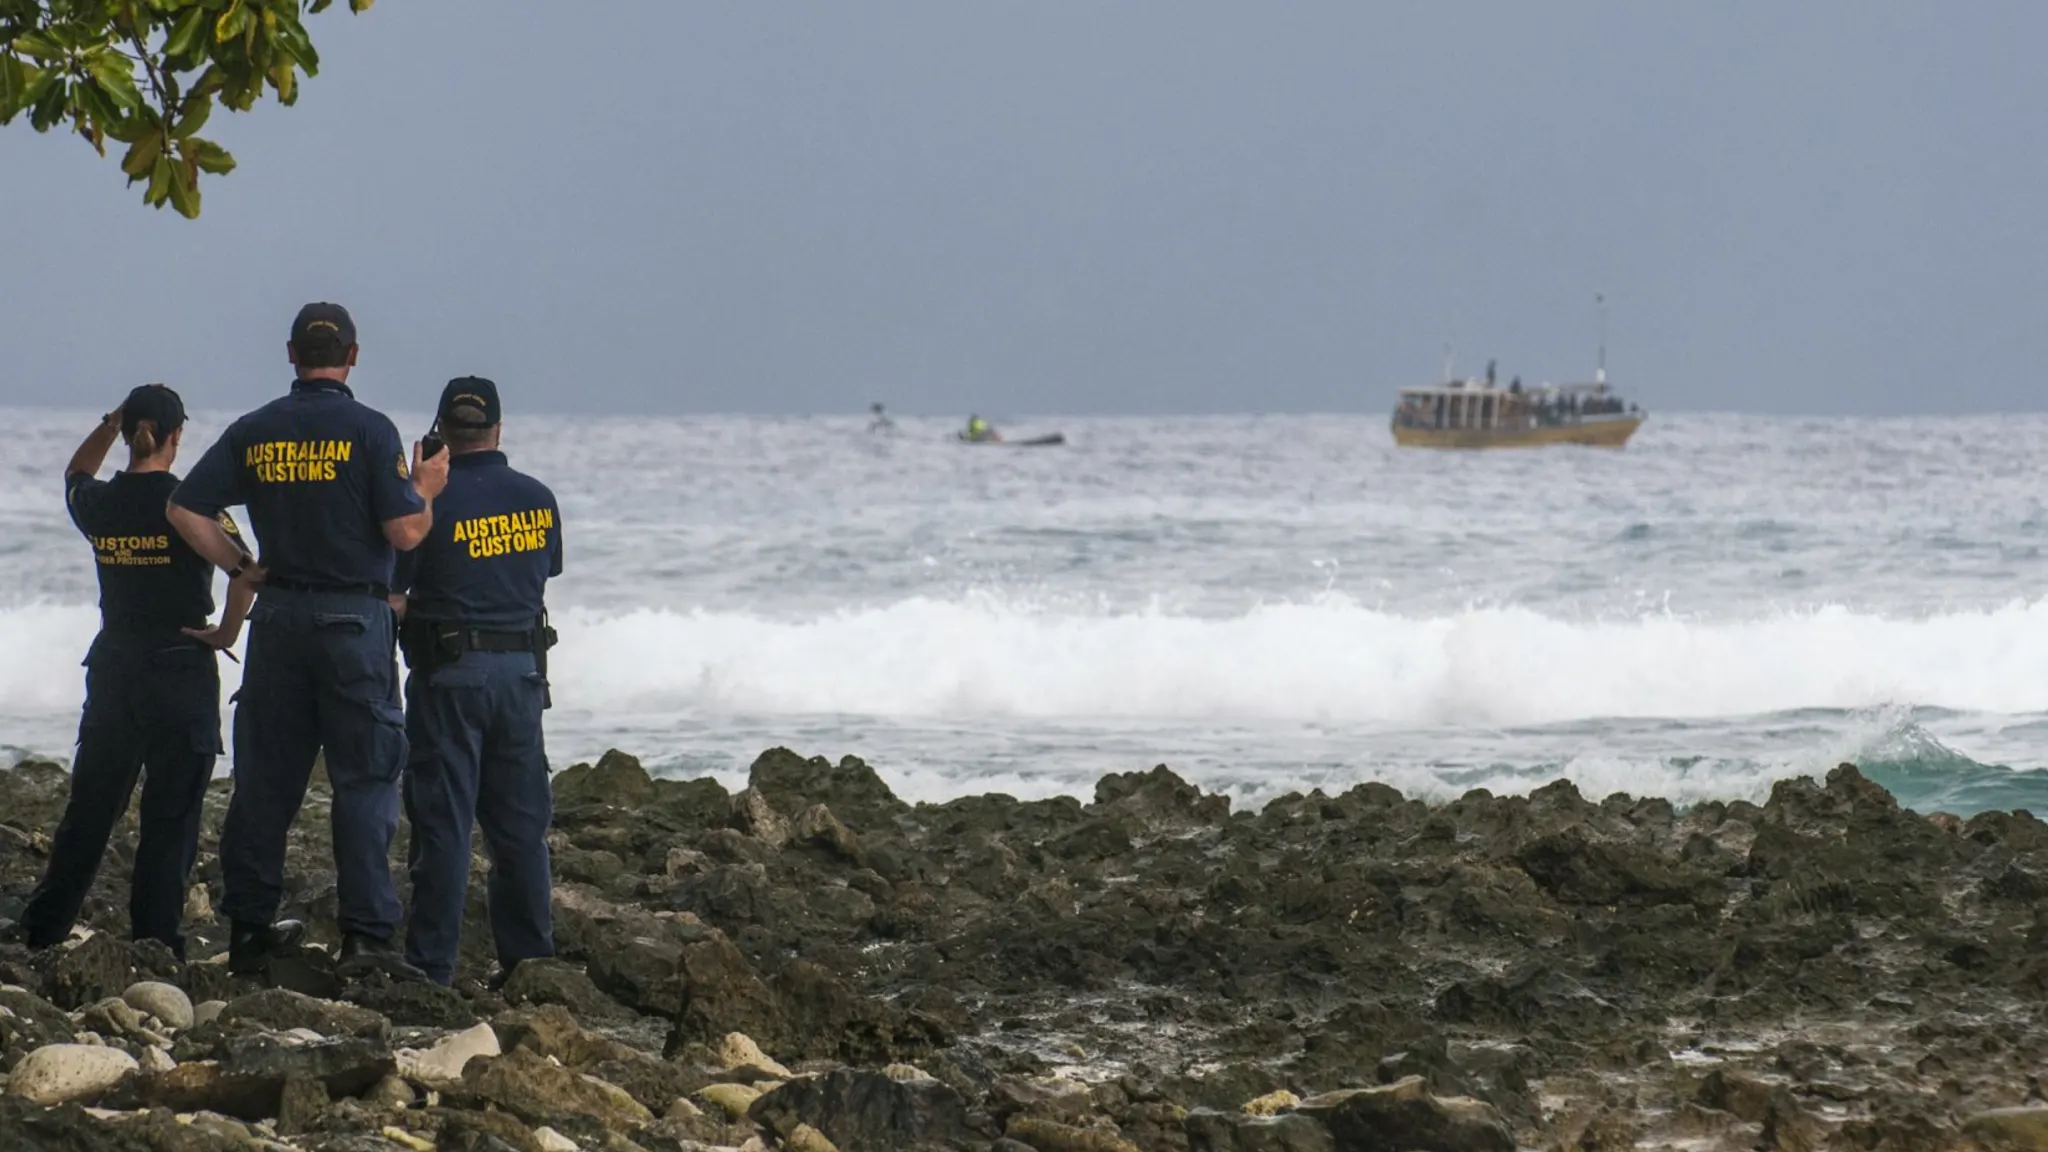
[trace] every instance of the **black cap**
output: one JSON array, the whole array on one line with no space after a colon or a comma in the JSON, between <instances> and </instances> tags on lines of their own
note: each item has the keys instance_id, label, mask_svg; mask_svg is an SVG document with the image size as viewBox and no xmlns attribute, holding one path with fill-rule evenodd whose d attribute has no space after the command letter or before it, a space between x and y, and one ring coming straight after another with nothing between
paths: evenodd
<instances>
[{"instance_id":1,"label":"black cap","mask_svg":"<svg viewBox=\"0 0 2048 1152\"><path fill-rule=\"evenodd\" d=\"M121 407L121 429L124 436L132 438L141 422L148 421L154 424L158 437L165 437L183 426L186 420L186 412L179 393L162 384L149 384L136 387L128 394Z\"/></svg>"},{"instance_id":2,"label":"black cap","mask_svg":"<svg viewBox=\"0 0 2048 1152\"><path fill-rule=\"evenodd\" d=\"M451 379L444 389L436 415L442 424L460 428L488 428L499 424L502 418L501 404L497 386L489 379L471 376ZM478 409L484 414L481 420L458 418L454 410L462 407Z\"/></svg>"},{"instance_id":3,"label":"black cap","mask_svg":"<svg viewBox=\"0 0 2048 1152\"><path fill-rule=\"evenodd\" d=\"M318 302L305 305L298 313L291 328L290 340L301 367L340 367L345 363L347 350L357 343L356 328L347 310L338 304Z\"/></svg>"}]
</instances>

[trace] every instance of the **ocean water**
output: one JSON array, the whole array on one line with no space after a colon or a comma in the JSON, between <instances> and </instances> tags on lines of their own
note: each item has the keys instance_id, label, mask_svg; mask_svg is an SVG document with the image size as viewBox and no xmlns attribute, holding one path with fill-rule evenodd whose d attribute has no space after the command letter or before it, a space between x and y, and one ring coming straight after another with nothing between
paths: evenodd
<instances>
[{"instance_id":1,"label":"ocean water","mask_svg":"<svg viewBox=\"0 0 2048 1152\"><path fill-rule=\"evenodd\" d=\"M1882 420L1656 415L1625 452L1434 453L1393 448L1382 416L1032 419L1003 423L1013 435L1064 430L1064 448L978 447L951 442L952 420L903 419L898 435L869 435L863 419L515 417L506 431L513 462L552 483L562 502L569 569L550 594L560 629L549 745L558 767L618 746L659 771L737 780L763 747L865 757L906 796L1087 794L1099 774L1160 764L1245 800L1374 780L1438 799L1476 787L1516 793L1567 776L1588 793L1759 800L1775 780L1855 760L1917 808L2048 807L2048 510L2038 476L2048 417ZM0 466L0 747L65 756L83 691L79 660L94 628L92 563L62 512L60 471L91 415L12 411ZM192 456L225 424L214 413L194 418Z\"/></svg>"}]
</instances>

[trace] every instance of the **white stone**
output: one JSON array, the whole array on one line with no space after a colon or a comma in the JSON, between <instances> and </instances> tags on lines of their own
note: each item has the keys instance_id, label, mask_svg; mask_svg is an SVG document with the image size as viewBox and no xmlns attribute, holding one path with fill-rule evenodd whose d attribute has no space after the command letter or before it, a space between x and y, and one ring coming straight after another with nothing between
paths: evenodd
<instances>
[{"instance_id":1,"label":"white stone","mask_svg":"<svg viewBox=\"0 0 2048 1152\"><path fill-rule=\"evenodd\" d=\"M282 1038L294 1044L310 1044L324 1042L328 1037L310 1028L300 1027L292 1029L280 1034Z\"/></svg>"},{"instance_id":2,"label":"white stone","mask_svg":"<svg viewBox=\"0 0 2048 1152\"><path fill-rule=\"evenodd\" d=\"M726 1069L754 1068L780 1079L788 1079L791 1074L789 1070L765 1054L755 1041L743 1033L733 1032L728 1034L720 1041L716 1055Z\"/></svg>"},{"instance_id":3,"label":"white stone","mask_svg":"<svg viewBox=\"0 0 2048 1152\"><path fill-rule=\"evenodd\" d=\"M385 1139L416 1152L435 1152L436 1145L430 1140L395 1126L385 1126L379 1134Z\"/></svg>"},{"instance_id":4,"label":"white stone","mask_svg":"<svg viewBox=\"0 0 2048 1152\"><path fill-rule=\"evenodd\" d=\"M478 1056L495 1057L501 1055L502 1051L494 1029L487 1023L481 1023L468 1030L446 1036L427 1050L401 1049L397 1054L399 1073L409 1079L430 1084L459 1082L468 1061Z\"/></svg>"},{"instance_id":5,"label":"white stone","mask_svg":"<svg viewBox=\"0 0 2048 1152\"><path fill-rule=\"evenodd\" d=\"M198 924L213 921L214 913L209 892L204 884L194 884L188 891L184 907L184 917L188 924Z\"/></svg>"},{"instance_id":6,"label":"white stone","mask_svg":"<svg viewBox=\"0 0 2048 1152\"><path fill-rule=\"evenodd\" d=\"M194 1027L213 1022L223 1013L227 1005L224 1001L210 1000L197 1004L194 1008Z\"/></svg>"},{"instance_id":7,"label":"white stone","mask_svg":"<svg viewBox=\"0 0 2048 1152\"><path fill-rule=\"evenodd\" d=\"M386 1075L363 1097L367 1102L380 1105L390 1110L402 1111L410 1107L416 1098L414 1091L402 1078L394 1075Z\"/></svg>"},{"instance_id":8,"label":"white stone","mask_svg":"<svg viewBox=\"0 0 2048 1152\"><path fill-rule=\"evenodd\" d=\"M111 1048L80 1045L50 1045L33 1051L18 1064L8 1082L9 1093L46 1106L95 1098L138 1069L137 1061L125 1052Z\"/></svg>"},{"instance_id":9,"label":"white stone","mask_svg":"<svg viewBox=\"0 0 2048 1152\"><path fill-rule=\"evenodd\" d=\"M123 993L122 1000L138 1011L154 1016L165 1025L173 1029L186 1029L194 1026L194 1007L188 995L175 985L154 981L134 984Z\"/></svg>"},{"instance_id":10,"label":"white stone","mask_svg":"<svg viewBox=\"0 0 2048 1152\"><path fill-rule=\"evenodd\" d=\"M696 1094L720 1110L727 1119L734 1122L744 1119L753 1103L764 1093L758 1086L729 1083L714 1083L700 1089Z\"/></svg>"},{"instance_id":11,"label":"white stone","mask_svg":"<svg viewBox=\"0 0 2048 1152\"><path fill-rule=\"evenodd\" d=\"M549 1127L544 1126L533 1130L533 1136L536 1143L543 1152L579 1152L579 1146L572 1140Z\"/></svg>"},{"instance_id":12,"label":"white stone","mask_svg":"<svg viewBox=\"0 0 2048 1152\"><path fill-rule=\"evenodd\" d=\"M170 1071L176 1067L176 1062L164 1049L153 1047L145 1048L139 1062L140 1067L144 1072L154 1075Z\"/></svg>"},{"instance_id":13,"label":"white stone","mask_svg":"<svg viewBox=\"0 0 2048 1152\"><path fill-rule=\"evenodd\" d=\"M122 999L106 998L75 1014L74 1018L98 1031L109 1032L119 1035L131 1035L143 1028L143 1013Z\"/></svg>"}]
</instances>

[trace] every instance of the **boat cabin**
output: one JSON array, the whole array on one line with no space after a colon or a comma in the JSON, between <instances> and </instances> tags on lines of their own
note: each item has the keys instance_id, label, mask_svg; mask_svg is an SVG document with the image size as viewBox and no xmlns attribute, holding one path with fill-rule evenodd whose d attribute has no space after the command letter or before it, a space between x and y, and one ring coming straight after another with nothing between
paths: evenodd
<instances>
[{"instance_id":1,"label":"boat cabin","mask_svg":"<svg viewBox=\"0 0 2048 1152\"><path fill-rule=\"evenodd\" d=\"M1436 387L1408 388L1400 391L1394 418L1395 427L1452 431L1508 431L1567 426L1632 415L1636 409L1611 392L1606 383L1543 385L1525 390L1518 383L1502 389L1484 380L1455 380Z\"/></svg>"}]
</instances>

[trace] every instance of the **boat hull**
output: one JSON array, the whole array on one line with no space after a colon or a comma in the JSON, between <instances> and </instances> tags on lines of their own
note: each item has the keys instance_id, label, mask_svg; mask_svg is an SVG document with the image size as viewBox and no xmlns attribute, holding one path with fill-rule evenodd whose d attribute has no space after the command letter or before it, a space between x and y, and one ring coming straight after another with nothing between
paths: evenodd
<instances>
[{"instance_id":1,"label":"boat hull","mask_svg":"<svg viewBox=\"0 0 2048 1152\"><path fill-rule=\"evenodd\" d=\"M959 441L966 444L1017 447L1052 446L1064 445L1066 441L1063 433L1053 433L1019 440L985 439L977 440L969 437L964 433L956 434Z\"/></svg>"},{"instance_id":2,"label":"boat hull","mask_svg":"<svg viewBox=\"0 0 2048 1152\"><path fill-rule=\"evenodd\" d=\"M1393 435L1397 446L1442 449L1487 449L1537 447L1553 445L1574 445L1609 448L1622 448L1643 422L1643 416L1632 416L1566 425L1538 426L1520 429L1446 429L1394 426Z\"/></svg>"}]
</instances>

